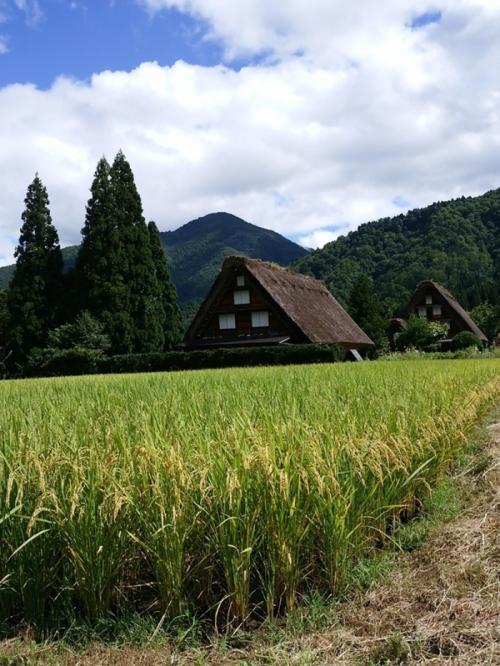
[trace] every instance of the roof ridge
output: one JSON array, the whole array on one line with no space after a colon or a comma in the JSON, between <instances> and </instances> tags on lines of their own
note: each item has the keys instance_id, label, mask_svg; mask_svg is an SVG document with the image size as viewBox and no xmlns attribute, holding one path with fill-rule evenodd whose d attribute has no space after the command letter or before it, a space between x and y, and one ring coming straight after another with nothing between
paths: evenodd
<instances>
[{"instance_id":1,"label":"roof ridge","mask_svg":"<svg viewBox=\"0 0 500 666\"><path fill-rule=\"evenodd\" d=\"M243 255L228 255L224 261L236 260L241 261L244 263L252 262L269 268L279 274L283 274L283 273L306 280L313 281L322 285L326 290L327 288L323 281L313 276L302 273L288 266L283 266L276 262L268 261L257 258L248 257Z\"/></svg>"}]
</instances>

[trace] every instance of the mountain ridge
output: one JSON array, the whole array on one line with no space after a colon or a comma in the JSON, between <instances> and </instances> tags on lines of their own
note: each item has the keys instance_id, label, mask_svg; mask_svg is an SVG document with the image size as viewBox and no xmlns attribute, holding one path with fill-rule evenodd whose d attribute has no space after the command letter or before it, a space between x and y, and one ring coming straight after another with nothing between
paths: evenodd
<instances>
[{"instance_id":1,"label":"mountain ridge","mask_svg":"<svg viewBox=\"0 0 500 666\"><path fill-rule=\"evenodd\" d=\"M160 238L168 259L172 278L176 286L180 304L186 320L192 315L206 294L217 274L225 256L232 254L239 254L287 265L307 255L308 251L276 232L257 226L227 212L216 212L191 220L175 230L160 232ZM66 270L74 265L79 245L63 247L63 254ZM0 288L7 287L12 276L15 265L0 267Z\"/></svg>"},{"instance_id":2,"label":"mountain ridge","mask_svg":"<svg viewBox=\"0 0 500 666\"><path fill-rule=\"evenodd\" d=\"M467 310L484 301L500 304L500 188L475 197L463 197L433 204L390 218L384 218L363 224L349 234L342 236L294 263L294 268L325 281L330 290L344 305L348 302L351 289L361 273L365 273L372 278L376 292L390 314L402 314L418 282L429 279L438 282L450 290Z\"/></svg>"}]
</instances>

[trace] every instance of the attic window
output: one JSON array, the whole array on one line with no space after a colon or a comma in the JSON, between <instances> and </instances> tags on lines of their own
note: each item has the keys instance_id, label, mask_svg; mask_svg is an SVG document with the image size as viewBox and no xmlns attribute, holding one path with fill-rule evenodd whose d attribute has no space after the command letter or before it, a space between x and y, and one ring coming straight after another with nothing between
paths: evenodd
<instances>
[{"instance_id":1,"label":"attic window","mask_svg":"<svg viewBox=\"0 0 500 666\"><path fill-rule=\"evenodd\" d=\"M258 312L252 312L251 315L252 328L260 328L269 327L269 311L260 311Z\"/></svg>"},{"instance_id":2,"label":"attic window","mask_svg":"<svg viewBox=\"0 0 500 666\"><path fill-rule=\"evenodd\" d=\"M441 304L434 304L433 307L433 316L437 316L437 317L441 316L442 312L442 309Z\"/></svg>"},{"instance_id":3,"label":"attic window","mask_svg":"<svg viewBox=\"0 0 500 666\"><path fill-rule=\"evenodd\" d=\"M426 305L432 305L432 295L426 295L425 300Z\"/></svg>"},{"instance_id":4,"label":"attic window","mask_svg":"<svg viewBox=\"0 0 500 666\"><path fill-rule=\"evenodd\" d=\"M245 284L245 279L244 275L238 275L236 281L238 287L243 287Z\"/></svg>"},{"instance_id":5,"label":"attic window","mask_svg":"<svg viewBox=\"0 0 500 666\"><path fill-rule=\"evenodd\" d=\"M250 302L250 294L249 290L236 290L238 291L234 291L234 304L237 305L242 305L249 304Z\"/></svg>"},{"instance_id":6,"label":"attic window","mask_svg":"<svg viewBox=\"0 0 500 666\"><path fill-rule=\"evenodd\" d=\"M228 314L219 314L219 330L227 330L236 329L235 313L230 313Z\"/></svg>"}]
</instances>

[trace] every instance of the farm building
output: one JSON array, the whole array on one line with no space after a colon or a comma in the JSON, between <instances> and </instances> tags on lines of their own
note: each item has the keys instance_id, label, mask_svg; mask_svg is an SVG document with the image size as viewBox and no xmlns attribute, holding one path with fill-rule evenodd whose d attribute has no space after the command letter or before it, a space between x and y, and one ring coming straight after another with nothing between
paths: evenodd
<instances>
[{"instance_id":1,"label":"farm building","mask_svg":"<svg viewBox=\"0 0 500 666\"><path fill-rule=\"evenodd\" d=\"M468 314L449 291L437 283L428 280L419 283L407 309L408 316L414 315L427 318L429 321L447 324L449 328L448 334L450 338L463 331L470 331L484 342L488 341L486 336L479 328Z\"/></svg>"},{"instance_id":2,"label":"farm building","mask_svg":"<svg viewBox=\"0 0 500 666\"><path fill-rule=\"evenodd\" d=\"M222 269L189 328L184 339L184 347L196 348L234 346L315 343L334 343L353 351L355 356L364 351L374 349L374 344L338 303L321 281L259 260L233 256L225 259Z\"/></svg>"}]
</instances>

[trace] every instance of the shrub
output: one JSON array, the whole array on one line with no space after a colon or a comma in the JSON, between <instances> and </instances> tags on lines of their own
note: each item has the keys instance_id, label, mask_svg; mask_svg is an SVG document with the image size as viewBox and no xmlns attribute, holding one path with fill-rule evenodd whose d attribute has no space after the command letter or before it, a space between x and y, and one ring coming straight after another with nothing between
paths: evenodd
<instances>
[{"instance_id":1,"label":"shrub","mask_svg":"<svg viewBox=\"0 0 500 666\"><path fill-rule=\"evenodd\" d=\"M430 322L424 318L413 316L410 318L406 329L396 336L395 341L396 347L400 352L411 347L422 350L437 343L446 336L448 329L446 325L438 322Z\"/></svg>"},{"instance_id":2,"label":"shrub","mask_svg":"<svg viewBox=\"0 0 500 666\"><path fill-rule=\"evenodd\" d=\"M314 345L293 345L253 348L219 349L168 352L164 353L132 354L105 357L100 351L81 348L61 350L51 354L49 358L35 359L26 373L30 376L123 373L186 370L233 367L265 366L316 363L331 363L345 360L346 350L335 345L316 344Z\"/></svg>"},{"instance_id":3,"label":"shrub","mask_svg":"<svg viewBox=\"0 0 500 666\"><path fill-rule=\"evenodd\" d=\"M480 349L483 345L481 340L473 333L469 331L462 331L454 336L450 342L448 346L451 351L455 351L462 350L473 347Z\"/></svg>"},{"instance_id":4,"label":"shrub","mask_svg":"<svg viewBox=\"0 0 500 666\"><path fill-rule=\"evenodd\" d=\"M29 364L25 369L24 374L31 377L40 376L54 376L93 374L98 371L98 362L103 359L102 352L95 350L86 348L76 347L76 348L57 350L51 349L36 353L31 356Z\"/></svg>"}]
</instances>

